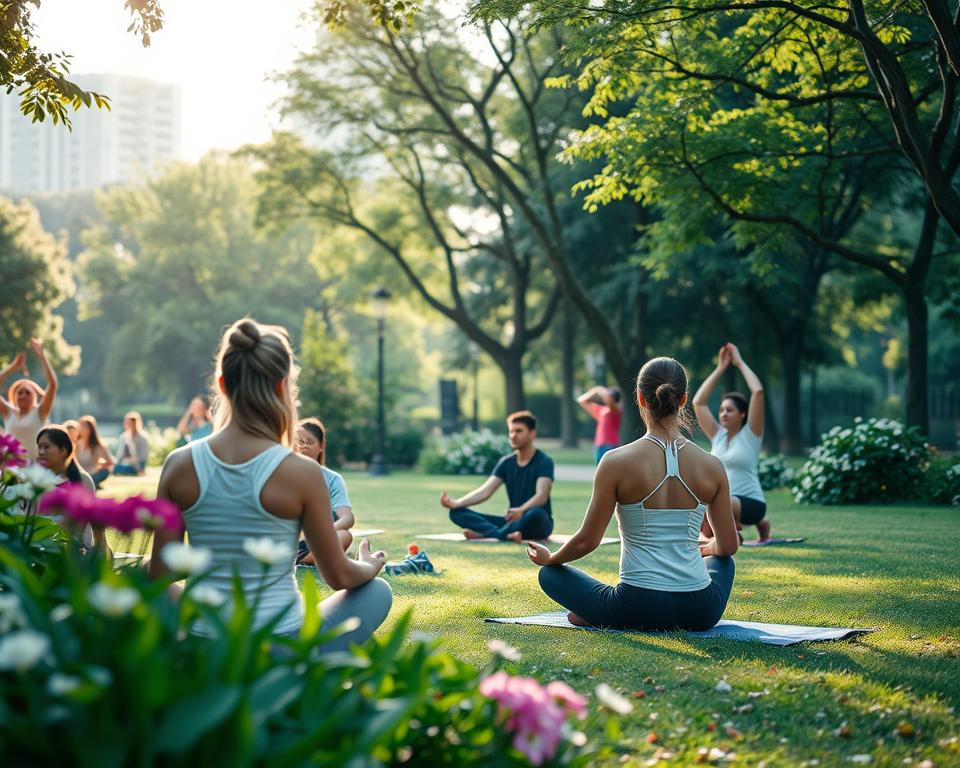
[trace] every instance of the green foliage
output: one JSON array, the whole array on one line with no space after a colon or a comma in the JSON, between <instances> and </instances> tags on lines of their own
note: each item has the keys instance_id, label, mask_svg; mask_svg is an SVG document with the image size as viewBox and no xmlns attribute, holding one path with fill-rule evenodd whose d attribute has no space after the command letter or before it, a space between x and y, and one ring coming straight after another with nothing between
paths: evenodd
<instances>
[{"instance_id":1,"label":"green foliage","mask_svg":"<svg viewBox=\"0 0 960 768\"><path fill-rule=\"evenodd\" d=\"M509 440L503 435L495 433L487 429L482 429L478 432L466 431L446 437L436 438L422 455L420 465L423 470L430 474L476 475L488 475L502 456L510 452Z\"/></svg>"},{"instance_id":2,"label":"green foliage","mask_svg":"<svg viewBox=\"0 0 960 768\"><path fill-rule=\"evenodd\" d=\"M925 484L929 500L936 503L949 504L955 507L960 507L960 457L955 455L950 456L934 453L931 457L930 464L926 474Z\"/></svg>"},{"instance_id":3,"label":"green foliage","mask_svg":"<svg viewBox=\"0 0 960 768\"><path fill-rule=\"evenodd\" d=\"M182 444L183 437L173 427L162 428L151 422L144 426L143 434L147 441L149 449L148 466L161 466L169 453Z\"/></svg>"},{"instance_id":4,"label":"green foliage","mask_svg":"<svg viewBox=\"0 0 960 768\"><path fill-rule=\"evenodd\" d=\"M407 427L397 430L392 430L388 433L386 443L386 460L388 465L407 468L416 466L426 443L426 438L422 429L414 427Z\"/></svg>"},{"instance_id":5,"label":"green foliage","mask_svg":"<svg viewBox=\"0 0 960 768\"><path fill-rule=\"evenodd\" d=\"M27 201L16 203L0 196L0 325L0 360L7 360L26 348L31 337L38 337L46 342L53 365L67 373L74 371L79 358L79 350L67 344L62 335L63 320L51 312L75 292L71 266L67 260L64 244L45 231L35 208Z\"/></svg>"},{"instance_id":6,"label":"green foliage","mask_svg":"<svg viewBox=\"0 0 960 768\"><path fill-rule=\"evenodd\" d=\"M763 490L774 490L788 486L794 481L794 473L787 465L785 457L779 454L763 456L759 462L758 471L760 483Z\"/></svg>"},{"instance_id":7,"label":"green foliage","mask_svg":"<svg viewBox=\"0 0 960 768\"><path fill-rule=\"evenodd\" d=\"M346 461L366 461L373 450L373 427L371 423L372 406L369 400L359 388L353 366L346 346L323 321L318 313L308 312L304 322L301 350L302 371L300 379L300 416L320 418L326 429L327 452L325 461L332 466L340 466Z\"/></svg>"},{"instance_id":8,"label":"green foliage","mask_svg":"<svg viewBox=\"0 0 960 768\"><path fill-rule=\"evenodd\" d=\"M928 446L917 429L889 419L857 419L853 427L845 428L835 427L821 437L821 443L811 452L809 460L797 471L792 490L796 501L803 503L842 504L896 501L918 495L929 460Z\"/></svg>"}]
</instances>

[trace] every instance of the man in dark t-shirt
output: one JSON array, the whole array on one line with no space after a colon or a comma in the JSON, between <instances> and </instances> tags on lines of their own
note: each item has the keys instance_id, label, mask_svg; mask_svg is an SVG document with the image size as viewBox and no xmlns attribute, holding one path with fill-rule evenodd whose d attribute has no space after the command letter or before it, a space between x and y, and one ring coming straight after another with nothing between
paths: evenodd
<instances>
[{"instance_id":1,"label":"man in dark t-shirt","mask_svg":"<svg viewBox=\"0 0 960 768\"><path fill-rule=\"evenodd\" d=\"M550 493L554 477L554 463L548 456L534 446L536 435L536 418L528 411L521 411L508 416L508 435L514 452L501 458L490 476L480 487L454 501L444 490L440 499L441 505L450 510L449 515L452 522L463 529L466 538L492 538L517 541L548 538L553 529ZM503 516L478 513L469 508L488 499L501 485L505 485L510 506Z\"/></svg>"}]
</instances>

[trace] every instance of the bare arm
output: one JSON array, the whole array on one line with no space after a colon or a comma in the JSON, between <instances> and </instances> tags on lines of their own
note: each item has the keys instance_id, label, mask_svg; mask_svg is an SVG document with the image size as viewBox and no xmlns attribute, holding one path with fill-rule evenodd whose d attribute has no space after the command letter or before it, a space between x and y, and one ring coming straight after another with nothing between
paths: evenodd
<instances>
[{"instance_id":1,"label":"bare arm","mask_svg":"<svg viewBox=\"0 0 960 768\"><path fill-rule=\"evenodd\" d=\"M731 361L731 356L725 345L718 353L718 362L716 367L698 389L693 398L693 405L696 419L700 428L711 441L718 431L720 426L709 407L709 399L715 386L729 366Z\"/></svg>"},{"instance_id":2,"label":"bare arm","mask_svg":"<svg viewBox=\"0 0 960 768\"><path fill-rule=\"evenodd\" d=\"M110 451L104 445L100 445L96 453L96 460L99 467L102 468L111 469L115 466L116 462Z\"/></svg>"},{"instance_id":3,"label":"bare arm","mask_svg":"<svg viewBox=\"0 0 960 768\"><path fill-rule=\"evenodd\" d=\"M714 538L700 546L702 556L718 555L723 556L732 556L738 549L738 539L735 520L733 515L727 476L722 464L719 460L714 460L714 465L712 469L717 481L717 488L713 498L708 501L707 516L708 520L714 533Z\"/></svg>"},{"instance_id":4,"label":"bare arm","mask_svg":"<svg viewBox=\"0 0 960 768\"><path fill-rule=\"evenodd\" d=\"M599 387L594 386L582 394L577 398L577 404L593 418L597 420L599 413L599 407L595 399L598 395Z\"/></svg>"},{"instance_id":5,"label":"bare arm","mask_svg":"<svg viewBox=\"0 0 960 768\"><path fill-rule=\"evenodd\" d=\"M22 368L24 364L24 355L21 351L14 358L11 363L0 371L0 389L5 383L7 378L15 372L18 368ZM8 402L4 397L0 396L0 415L6 417L10 411L15 410L14 405Z\"/></svg>"},{"instance_id":6,"label":"bare arm","mask_svg":"<svg viewBox=\"0 0 960 768\"><path fill-rule=\"evenodd\" d=\"M553 481L552 479L545 477L539 477L536 482L535 493L526 502L519 506L509 508L506 517L509 521L522 516L526 511L535 507L540 507L545 506L549 499Z\"/></svg>"},{"instance_id":7,"label":"bare arm","mask_svg":"<svg viewBox=\"0 0 960 768\"><path fill-rule=\"evenodd\" d=\"M577 532L553 554L543 545L533 543L528 544L528 555L532 561L539 565L557 565L580 559L596 549L600 543L613 514L616 503L616 480L612 462L604 457L599 464L594 480L593 493L583 521Z\"/></svg>"},{"instance_id":8,"label":"bare arm","mask_svg":"<svg viewBox=\"0 0 960 768\"><path fill-rule=\"evenodd\" d=\"M355 522L355 518L351 507L342 506L335 509L336 519L334 523L334 530L345 530L354 526Z\"/></svg>"},{"instance_id":9,"label":"bare arm","mask_svg":"<svg viewBox=\"0 0 960 768\"><path fill-rule=\"evenodd\" d=\"M166 544L176 542L183 542L185 532L176 533L163 529L154 530L152 549L148 572L151 578L157 579L170 573L161 556L162 549ZM175 503L170 492L170 488L172 469L172 462L169 458L164 464L158 485L157 498L161 498Z\"/></svg>"},{"instance_id":10,"label":"bare arm","mask_svg":"<svg viewBox=\"0 0 960 768\"><path fill-rule=\"evenodd\" d=\"M494 476L490 476L481 486L458 499L451 499L445 490L441 496L441 504L448 509L458 509L475 505L487 500L503 483L501 478Z\"/></svg>"},{"instance_id":11,"label":"bare arm","mask_svg":"<svg viewBox=\"0 0 960 768\"><path fill-rule=\"evenodd\" d=\"M58 387L58 379L48 360L44 349L41 342L37 339L31 339L30 346L37 356L43 369L46 382L45 394L39 406L39 414L41 422L45 422L51 412L55 399Z\"/></svg>"},{"instance_id":12,"label":"bare arm","mask_svg":"<svg viewBox=\"0 0 960 768\"><path fill-rule=\"evenodd\" d=\"M190 431L191 412L189 406L188 408L179 421L176 429L181 436L186 436Z\"/></svg>"},{"instance_id":13,"label":"bare arm","mask_svg":"<svg viewBox=\"0 0 960 768\"><path fill-rule=\"evenodd\" d=\"M747 422L752 432L759 437L763 437L765 412L764 405L764 393L763 386L759 379L744 361L735 345L729 344L733 358L732 359L733 365L739 369L750 391L751 395L748 410Z\"/></svg>"}]
</instances>

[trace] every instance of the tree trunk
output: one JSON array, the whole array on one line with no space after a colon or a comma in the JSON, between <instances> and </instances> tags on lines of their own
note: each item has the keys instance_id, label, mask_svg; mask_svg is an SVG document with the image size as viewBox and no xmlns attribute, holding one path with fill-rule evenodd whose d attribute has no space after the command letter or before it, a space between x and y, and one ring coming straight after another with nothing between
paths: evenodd
<instances>
[{"instance_id":1,"label":"tree trunk","mask_svg":"<svg viewBox=\"0 0 960 768\"><path fill-rule=\"evenodd\" d=\"M521 410L525 409L525 400L522 365L523 353L508 353L500 357L496 361L504 376L505 389L506 415Z\"/></svg>"},{"instance_id":2,"label":"tree trunk","mask_svg":"<svg viewBox=\"0 0 960 768\"><path fill-rule=\"evenodd\" d=\"M576 447L578 442L577 425L577 412L579 408L575 404L575 384L574 380L575 370L575 349L576 319L573 308L569 301L564 301L562 313L562 334L561 345L562 359L561 363L562 371L562 391L560 407L560 423L562 446L567 447Z\"/></svg>"},{"instance_id":3,"label":"tree trunk","mask_svg":"<svg viewBox=\"0 0 960 768\"><path fill-rule=\"evenodd\" d=\"M784 404L782 429L780 439L781 450L787 454L796 455L801 453L804 445L801 421L801 362L803 337L804 333L802 329L798 332L789 334L781 340L780 347L784 392Z\"/></svg>"},{"instance_id":4,"label":"tree trunk","mask_svg":"<svg viewBox=\"0 0 960 768\"><path fill-rule=\"evenodd\" d=\"M906 424L918 427L925 436L929 433L928 392L928 309L925 294L925 284L918 281L909 281L903 287L908 333L907 385L906 392Z\"/></svg>"}]
</instances>

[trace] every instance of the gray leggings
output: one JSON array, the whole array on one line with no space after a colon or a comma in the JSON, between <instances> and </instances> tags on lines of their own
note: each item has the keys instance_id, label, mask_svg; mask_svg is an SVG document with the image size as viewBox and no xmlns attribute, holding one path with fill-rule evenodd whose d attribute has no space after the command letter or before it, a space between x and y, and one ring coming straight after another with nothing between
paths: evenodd
<instances>
[{"instance_id":1,"label":"gray leggings","mask_svg":"<svg viewBox=\"0 0 960 768\"><path fill-rule=\"evenodd\" d=\"M320 652L344 651L352 644L360 644L367 640L384 621L391 607L393 598L391 587L383 578L375 578L369 582L355 589L338 591L321 602L319 607L322 617L321 631L327 631L351 617L356 617L361 622L357 628L339 636L320 647Z\"/></svg>"},{"instance_id":2,"label":"gray leggings","mask_svg":"<svg viewBox=\"0 0 960 768\"><path fill-rule=\"evenodd\" d=\"M562 606L595 626L650 631L681 629L696 631L710 629L720 620L732 589L735 570L733 558L712 556L703 559L712 583L701 590L690 592L672 592L647 589L622 583L610 586L591 577L579 569L566 565L541 567L538 581L545 593Z\"/></svg>"}]
</instances>

